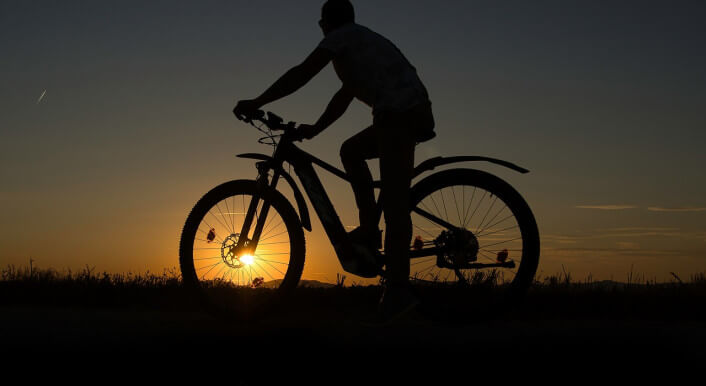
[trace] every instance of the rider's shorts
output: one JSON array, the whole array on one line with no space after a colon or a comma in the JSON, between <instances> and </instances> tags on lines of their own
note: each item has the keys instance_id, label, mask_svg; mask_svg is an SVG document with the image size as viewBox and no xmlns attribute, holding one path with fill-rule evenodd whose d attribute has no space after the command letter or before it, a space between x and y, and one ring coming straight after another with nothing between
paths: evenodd
<instances>
[{"instance_id":1,"label":"rider's shorts","mask_svg":"<svg viewBox=\"0 0 706 386\"><path fill-rule=\"evenodd\" d=\"M391 129L411 132L417 143L428 141L436 136L434 130L435 124L431 107L431 101L418 105L408 110L400 112L394 111L379 111L374 116L373 126L384 127L386 131Z\"/></svg>"}]
</instances>

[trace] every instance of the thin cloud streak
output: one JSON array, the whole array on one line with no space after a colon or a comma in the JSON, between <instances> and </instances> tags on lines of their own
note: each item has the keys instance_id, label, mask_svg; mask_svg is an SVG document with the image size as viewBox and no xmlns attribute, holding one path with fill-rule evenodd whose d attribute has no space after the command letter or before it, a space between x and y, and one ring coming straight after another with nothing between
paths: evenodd
<instances>
[{"instance_id":1,"label":"thin cloud streak","mask_svg":"<svg viewBox=\"0 0 706 386\"><path fill-rule=\"evenodd\" d=\"M575 254L590 257L602 257L598 254L650 257L669 256L687 256L695 254L691 251L689 251L674 249L666 249L660 250L632 248L592 248L588 247L584 248L571 248L561 247L559 248L543 248L543 252L547 252L550 256L555 256L558 254Z\"/></svg>"},{"instance_id":2,"label":"thin cloud streak","mask_svg":"<svg viewBox=\"0 0 706 386\"><path fill-rule=\"evenodd\" d=\"M598 229L598 231L605 232L622 232L639 231L637 232L646 231L679 231L681 228L673 227L619 227L615 228L604 228Z\"/></svg>"},{"instance_id":3,"label":"thin cloud streak","mask_svg":"<svg viewBox=\"0 0 706 386\"><path fill-rule=\"evenodd\" d=\"M45 89L40 96L37 101L36 104L39 104L43 99L46 94L46 89Z\"/></svg>"},{"instance_id":4,"label":"thin cloud streak","mask_svg":"<svg viewBox=\"0 0 706 386\"><path fill-rule=\"evenodd\" d=\"M653 207L648 207L649 212L650 211L657 212L699 212L706 211L706 207L693 207L675 208Z\"/></svg>"},{"instance_id":5,"label":"thin cloud streak","mask_svg":"<svg viewBox=\"0 0 706 386\"><path fill-rule=\"evenodd\" d=\"M633 231L613 232L578 235L565 235L547 234L542 236L542 239L552 242L563 243L571 243L577 241L616 238L630 238L653 237L671 237L687 239L694 239L701 240L706 238L706 231L693 231L685 232L676 230L672 231L661 230L659 231Z\"/></svg>"},{"instance_id":6,"label":"thin cloud streak","mask_svg":"<svg viewBox=\"0 0 706 386\"><path fill-rule=\"evenodd\" d=\"M586 209L611 210L616 210L633 209L638 207L631 205L630 205L579 205L575 208Z\"/></svg>"}]
</instances>

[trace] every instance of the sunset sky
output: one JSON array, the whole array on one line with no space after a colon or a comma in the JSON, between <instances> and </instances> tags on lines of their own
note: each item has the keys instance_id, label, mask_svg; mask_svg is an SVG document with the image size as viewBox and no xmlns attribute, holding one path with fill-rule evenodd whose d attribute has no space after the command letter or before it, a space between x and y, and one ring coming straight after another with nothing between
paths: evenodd
<instances>
[{"instance_id":1,"label":"sunset sky","mask_svg":"<svg viewBox=\"0 0 706 386\"><path fill-rule=\"evenodd\" d=\"M464 164L499 175L523 194L537 218L542 245L538 275L549 275L565 269L577 278L626 280L630 270L648 279L669 280L672 271L684 279L706 270L706 49L706 3L697 1L466 1L353 0L358 22L390 38L416 67L431 96L438 137L417 147L417 162L436 155L483 155L508 160L532 171L524 175L491 164ZM256 97L288 68L301 62L323 38L317 23L323 0L137 1L1 1L0 12L0 265L27 265L31 256L40 267L77 269L87 265L110 272L155 271L178 266L178 240L190 207L208 190L224 181L256 177L253 162L234 157L238 153L272 151L256 142L260 133L234 118L231 111L237 100ZM265 107L290 120L312 124L341 85L330 65L309 84L288 98ZM340 168L339 144L371 123L370 109L356 101L342 119L303 148ZM342 269L317 219L308 234L304 278L332 282ZM323 173L323 179L345 225L357 226L357 214L350 186Z\"/></svg>"}]
</instances>

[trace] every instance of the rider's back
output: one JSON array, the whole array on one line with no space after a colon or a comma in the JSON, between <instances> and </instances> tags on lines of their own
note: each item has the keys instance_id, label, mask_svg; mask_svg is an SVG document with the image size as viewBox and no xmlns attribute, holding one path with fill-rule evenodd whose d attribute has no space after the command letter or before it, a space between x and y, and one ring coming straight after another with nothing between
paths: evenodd
<instances>
[{"instance_id":1,"label":"rider's back","mask_svg":"<svg viewBox=\"0 0 706 386\"><path fill-rule=\"evenodd\" d=\"M355 23L348 23L329 33L318 46L334 53L333 64L336 72L345 87L351 90L355 97L373 108L373 114L376 115L381 112L401 112L422 104L428 103L429 98L426 89L419 78L415 69L393 43L379 34L365 27Z\"/></svg>"}]
</instances>

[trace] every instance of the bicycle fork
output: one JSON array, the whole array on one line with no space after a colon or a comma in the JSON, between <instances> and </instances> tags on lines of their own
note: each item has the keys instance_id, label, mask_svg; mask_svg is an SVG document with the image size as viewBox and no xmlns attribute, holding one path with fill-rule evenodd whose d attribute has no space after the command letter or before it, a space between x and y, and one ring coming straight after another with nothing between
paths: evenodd
<instances>
[{"instance_id":1,"label":"bicycle fork","mask_svg":"<svg viewBox=\"0 0 706 386\"><path fill-rule=\"evenodd\" d=\"M257 189L248 207L246 215L235 250L238 257L244 254L254 254L261 236L270 208L270 201L264 200L259 216L257 210L264 191L268 189L274 190L276 188L280 175L276 170L270 182L268 178L270 169L265 162L258 162L256 165L259 173L256 182ZM257 220L253 231L252 238L248 238L253 220Z\"/></svg>"}]
</instances>

